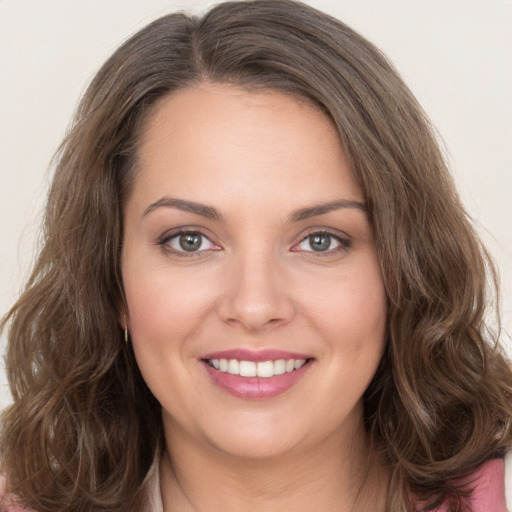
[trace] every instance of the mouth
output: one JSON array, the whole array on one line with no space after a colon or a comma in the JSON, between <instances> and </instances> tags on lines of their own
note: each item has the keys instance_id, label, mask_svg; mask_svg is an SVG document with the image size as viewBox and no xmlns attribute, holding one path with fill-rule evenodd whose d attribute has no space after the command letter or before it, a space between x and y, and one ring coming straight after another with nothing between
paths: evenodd
<instances>
[{"instance_id":1,"label":"mouth","mask_svg":"<svg viewBox=\"0 0 512 512\"><path fill-rule=\"evenodd\" d=\"M207 359L206 362L209 366L220 372L227 373L234 375L238 375L242 377L250 377L269 378L298 370L308 362L309 358L305 359L281 359L256 362L256 361L219 358Z\"/></svg>"},{"instance_id":2,"label":"mouth","mask_svg":"<svg viewBox=\"0 0 512 512\"><path fill-rule=\"evenodd\" d=\"M240 349L215 353L205 356L201 361L214 384L230 394L237 397L247 399L267 399L278 395L290 389L304 377L314 362L314 358L304 354L296 354L282 351L270 350L255 352Z\"/></svg>"}]
</instances>

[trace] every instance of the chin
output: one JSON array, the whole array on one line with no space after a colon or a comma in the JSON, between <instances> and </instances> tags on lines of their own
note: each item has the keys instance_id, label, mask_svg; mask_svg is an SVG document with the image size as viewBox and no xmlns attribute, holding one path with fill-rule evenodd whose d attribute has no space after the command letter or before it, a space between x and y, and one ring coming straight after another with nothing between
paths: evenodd
<instances>
[{"instance_id":1,"label":"chin","mask_svg":"<svg viewBox=\"0 0 512 512\"><path fill-rule=\"evenodd\" d=\"M259 460L276 458L292 452L294 448L300 444L299 440L291 438L289 435L283 435L277 432L256 432L246 431L239 434L241 435L234 434L218 439L209 438L210 443L226 455L238 458Z\"/></svg>"}]
</instances>

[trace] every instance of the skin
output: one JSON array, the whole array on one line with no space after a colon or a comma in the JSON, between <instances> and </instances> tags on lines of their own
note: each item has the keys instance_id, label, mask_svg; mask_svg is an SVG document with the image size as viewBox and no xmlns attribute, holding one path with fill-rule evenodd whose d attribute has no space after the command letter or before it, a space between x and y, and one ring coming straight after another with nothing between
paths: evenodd
<instances>
[{"instance_id":1,"label":"skin","mask_svg":"<svg viewBox=\"0 0 512 512\"><path fill-rule=\"evenodd\" d=\"M173 93L159 102L143 126L134 188L124 207L125 222L122 271L127 301L126 317L136 358L147 384L162 406L166 445L159 470L165 511L218 511L220 504L223 511L318 511L383 510L386 474L377 461L369 459L362 423L362 396L377 369L385 344L386 298L374 241L364 207L364 199L330 120L310 103L272 91L250 92L225 84L204 84ZM236 348L285 350L307 354L313 359L303 378L279 396L261 400L237 398L215 385L200 359L209 352ZM199 250L186 253L179 244L179 233L183 228L204 234ZM203 215L211 210L185 211L182 203L170 203L169 198L192 202L217 210L218 218ZM349 206L311 210L305 219L297 211L342 200ZM318 252L309 235L326 232L327 250Z\"/></svg>"}]
</instances>

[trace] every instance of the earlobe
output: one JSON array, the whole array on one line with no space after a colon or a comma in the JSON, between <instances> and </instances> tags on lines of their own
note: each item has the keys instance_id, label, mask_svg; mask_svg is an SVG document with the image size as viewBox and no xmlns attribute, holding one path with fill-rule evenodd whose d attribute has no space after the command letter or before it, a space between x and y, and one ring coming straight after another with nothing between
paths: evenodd
<instances>
[{"instance_id":1,"label":"earlobe","mask_svg":"<svg viewBox=\"0 0 512 512\"><path fill-rule=\"evenodd\" d=\"M119 285L118 294L117 292L118 297L117 300L118 308L117 321L119 325L123 330L127 328L129 316L127 303L123 287Z\"/></svg>"},{"instance_id":2,"label":"earlobe","mask_svg":"<svg viewBox=\"0 0 512 512\"><path fill-rule=\"evenodd\" d=\"M117 321L119 325L125 332L125 338L128 331L128 326L129 318L128 314L127 307L124 301L120 301L119 308L118 316L117 317Z\"/></svg>"},{"instance_id":3,"label":"earlobe","mask_svg":"<svg viewBox=\"0 0 512 512\"><path fill-rule=\"evenodd\" d=\"M122 291L118 302L119 306L119 310L117 320L121 328L124 332L124 339L126 344L128 344L129 336L128 323L129 319L127 303L124 295L124 291Z\"/></svg>"},{"instance_id":4,"label":"earlobe","mask_svg":"<svg viewBox=\"0 0 512 512\"><path fill-rule=\"evenodd\" d=\"M126 344L128 344L129 337L128 322L128 318L126 314L126 308L124 306L120 308L122 310L121 311L118 318L118 322L121 328L124 332L124 339Z\"/></svg>"}]
</instances>

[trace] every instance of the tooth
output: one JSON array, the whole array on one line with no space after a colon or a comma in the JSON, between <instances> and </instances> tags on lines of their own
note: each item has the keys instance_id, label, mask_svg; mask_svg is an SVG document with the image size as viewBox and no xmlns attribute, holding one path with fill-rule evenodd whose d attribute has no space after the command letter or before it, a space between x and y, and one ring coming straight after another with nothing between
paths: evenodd
<instances>
[{"instance_id":1,"label":"tooth","mask_svg":"<svg viewBox=\"0 0 512 512\"><path fill-rule=\"evenodd\" d=\"M276 360L274 363L274 369L273 371L274 375L280 375L285 373L286 371L286 361L283 359L279 359L281 360Z\"/></svg>"},{"instance_id":2,"label":"tooth","mask_svg":"<svg viewBox=\"0 0 512 512\"><path fill-rule=\"evenodd\" d=\"M258 377L267 378L272 377L274 374L274 365L273 361L267 361L263 362L258 362L257 365L257 375Z\"/></svg>"},{"instance_id":3,"label":"tooth","mask_svg":"<svg viewBox=\"0 0 512 512\"><path fill-rule=\"evenodd\" d=\"M236 375L239 374L239 361L235 359L230 359L228 365L228 373Z\"/></svg>"},{"instance_id":4,"label":"tooth","mask_svg":"<svg viewBox=\"0 0 512 512\"><path fill-rule=\"evenodd\" d=\"M286 361L286 367L285 365L286 371L288 373L294 370L295 368L295 360L291 359Z\"/></svg>"},{"instance_id":5,"label":"tooth","mask_svg":"<svg viewBox=\"0 0 512 512\"><path fill-rule=\"evenodd\" d=\"M255 362L247 361L240 361L239 364L239 372L240 376L247 377L255 377L256 375L256 364Z\"/></svg>"},{"instance_id":6,"label":"tooth","mask_svg":"<svg viewBox=\"0 0 512 512\"><path fill-rule=\"evenodd\" d=\"M295 369L299 369L306 363L306 359L297 360L291 359L287 360L281 359L273 361L271 360L257 363L250 361L231 359L209 359L210 365L220 371L245 377L252 377L256 376L264 378L269 378L275 375L280 375L291 372Z\"/></svg>"}]
</instances>

